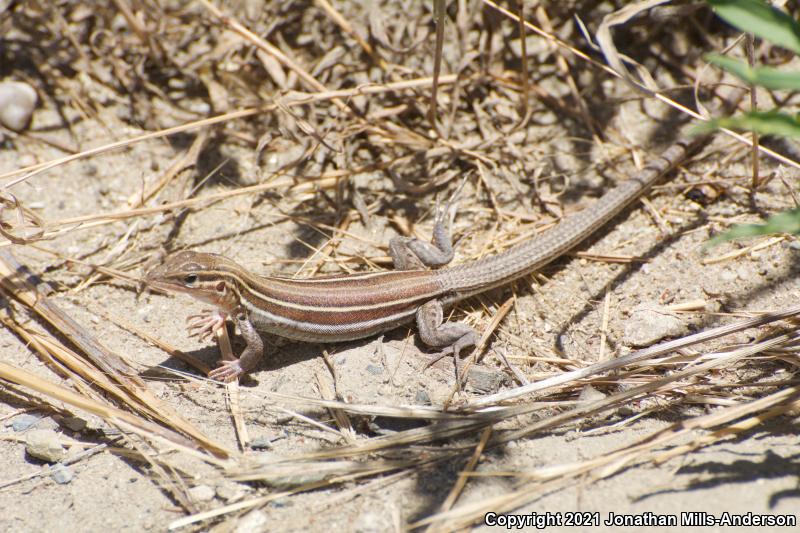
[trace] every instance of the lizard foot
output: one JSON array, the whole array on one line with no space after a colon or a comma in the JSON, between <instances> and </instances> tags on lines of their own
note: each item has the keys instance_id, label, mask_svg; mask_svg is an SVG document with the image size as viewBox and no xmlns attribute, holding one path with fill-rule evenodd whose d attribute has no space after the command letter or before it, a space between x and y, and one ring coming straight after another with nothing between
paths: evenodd
<instances>
[{"instance_id":1,"label":"lizard foot","mask_svg":"<svg viewBox=\"0 0 800 533\"><path fill-rule=\"evenodd\" d=\"M244 369L241 366L239 358L234 360L221 361L219 367L211 371L208 375L209 378L224 382L231 382L238 378L245 373Z\"/></svg>"},{"instance_id":2,"label":"lizard foot","mask_svg":"<svg viewBox=\"0 0 800 533\"><path fill-rule=\"evenodd\" d=\"M218 329L223 328L228 315L220 311L205 310L200 313L192 315L187 318L187 327L190 337L197 337L202 341L206 341L212 337Z\"/></svg>"},{"instance_id":3,"label":"lizard foot","mask_svg":"<svg viewBox=\"0 0 800 533\"><path fill-rule=\"evenodd\" d=\"M430 357L424 368L426 369L433 365L445 357L453 356L453 359L455 371L455 377L458 390L461 391L463 379L462 372L463 363L457 351L455 351L453 346L451 346Z\"/></svg>"}]
</instances>

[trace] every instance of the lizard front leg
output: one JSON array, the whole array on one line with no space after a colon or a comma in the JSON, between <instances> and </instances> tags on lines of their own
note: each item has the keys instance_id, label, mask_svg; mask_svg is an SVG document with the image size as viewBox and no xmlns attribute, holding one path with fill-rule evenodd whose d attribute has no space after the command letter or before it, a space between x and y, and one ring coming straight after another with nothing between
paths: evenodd
<instances>
[{"instance_id":1,"label":"lizard front leg","mask_svg":"<svg viewBox=\"0 0 800 533\"><path fill-rule=\"evenodd\" d=\"M464 348L476 345L478 338L476 332L470 327L463 323L443 321L443 309L441 303L437 300L433 300L424 304L417 310L416 317L417 326L421 340L427 345L432 347L443 348L442 352L436 356L430 361L429 365L448 355L452 354L454 358L456 381L460 389L461 384L460 353Z\"/></svg>"},{"instance_id":2,"label":"lizard front leg","mask_svg":"<svg viewBox=\"0 0 800 533\"><path fill-rule=\"evenodd\" d=\"M232 381L253 370L264 353L264 346L263 341L244 310L238 309L231 314L234 321L238 326L242 336L245 340L246 344L245 348L239 358L232 360L220 361L220 366L209 373L209 378L225 382Z\"/></svg>"}]
</instances>

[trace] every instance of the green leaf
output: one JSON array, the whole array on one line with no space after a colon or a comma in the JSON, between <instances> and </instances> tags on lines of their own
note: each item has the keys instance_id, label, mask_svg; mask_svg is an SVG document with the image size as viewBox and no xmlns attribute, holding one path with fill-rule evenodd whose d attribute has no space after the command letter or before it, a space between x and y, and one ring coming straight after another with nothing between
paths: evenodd
<instances>
[{"instance_id":1,"label":"green leaf","mask_svg":"<svg viewBox=\"0 0 800 533\"><path fill-rule=\"evenodd\" d=\"M776 90L782 89L795 90L800 89L800 72L787 72L768 67L750 67L746 62L720 55L714 54L709 54L705 56L706 61L719 67L733 74L742 80L750 84Z\"/></svg>"},{"instance_id":2,"label":"green leaf","mask_svg":"<svg viewBox=\"0 0 800 533\"><path fill-rule=\"evenodd\" d=\"M774 135L786 137L800 137L800 122L795 117L775 111L752 112L732 117L724 117L698 124L693 130L692 134L706 133L721 128L755 131L763 135Z\"/></svg>"},{"instance_id":3,"label":"green leaf","mask_svg":"<svg viewBox=\"0 0 800 533\"><path fill-rule=\"evenodd\" d=\"M772 7L762 0L706 0L714 9L717 14L727 22L742 31L751 33L762 39L771 42L800 54L800 26L797 22L784 12Z\"/></svg>"},{"instance_id":4,"label":"green leaf","mask_svg":"<svg viewBox=\"0 0 800 533\"><path fill-rule=\"evenodd\" d=\"M708 248L715 246L723 242L735 239L779 233L783 233L800 234L800 207L779 213L771 217L763 224L753 224L737 225L725 232L720 234L709 240L705 247Z\"/></svg>"}]
</instances>

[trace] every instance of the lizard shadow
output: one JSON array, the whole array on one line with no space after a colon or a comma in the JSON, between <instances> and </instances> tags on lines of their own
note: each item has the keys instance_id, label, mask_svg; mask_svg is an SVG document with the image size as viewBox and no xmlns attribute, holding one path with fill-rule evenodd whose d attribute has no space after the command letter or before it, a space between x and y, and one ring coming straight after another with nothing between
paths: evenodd
<instances>
[{"instance_id":1,"label":"lizard shadow","mask_svg":"<svg viewBox=\"0 0 800 533\"><path fill-rule=\"evenodd\" d=\"M737 449L725 449L730 446L749 440L759 440L768 437L783 436L791 438L797 434L798 426L797 422L778 418L764 422L757 427L741 433L732 440L716 445L713 457L706 459L709 454L703 451L692 454L692 461L683 465L675 471L675 476L690 476L694 477L677 489L672 487L641 494L632 501L641 501L667 494L713 489L735 484L747 484L761 479L778 480L785 478L796 478L800 473L800 453L778 454L781 448L787 452L793 451L789 444L777 449L772 444L761 453L741 452ZM795 487L775 491L769 494L767 504L771 509L776 507L782 500L789 499L800 501L800 489ZM720 452L738 457L734 460L729 462L718 459Z\"/></svg>"},{"instance_id":2,"label":"lizard shadow","mask_svg":"<svg viewBox=\"0 0 800 533\"><path fill-rule=\"evenodd\" d=\"M594 291L592 295L586 298L586 302L581 309L572 315L569 320L565 320L562 325L554 334L556 341L556 349L563 351L564 347L561 341L569 332L569 325L580 322L596 309L592 301L601 301L607 292L613 291L627 281L632 276L643 268L646 262L631 264ZM740 310L741 305L774 288L780 284L794 280L800 275L800 265L794 260L783 274L769 278L751 288L737 292L731 290L725 295L716 295L712 298L719 306L722 312ZM638 255L648 260L656 257L684 236L705 224L706 218L701 216L689 223L679 227L669 236L660 241L645 252ZM704 316L693 324L693 330L698 331L716 325L717 317L712 314ZM619 346L615 342L613 336L608 336L607 340L612 350L618 350ZM590 245L601 237L597 236L585 242ZM559 263L556 268L563 268L567 263Z\"/></svg>"},{"instance_id":3,"label":"lizard shadow","mask_svg":"<svg viewBox=\"0 0 800 533\"><path fill-rule=\"evenodd\" d=\"M257 366L240 383L247 386L257 384L259 373L278 370L301 362L310 360L320 357L321 351L319 344L287 341L275 342L272 336L261 333L262 339L265 343L265 355L259 359ZM209 342L206 346L190 351L185 351L186 355L196 358L211 369L216 368L220 357L220 350L217 344ZM170 356L158 366L167 369L203 375L200 370L191 366L179 358ZM244 342L238 334L230 334L231 343L234 354L240 354L244 347ZM143 376L159 373L158 368L143 372Z\"/></svg>"},{"instance_id":4,"label":"lizard shadow","mask_svg":"<svg viewBox=\"0 0 800 533\"><path fill-rule=\"evenodd\" d=\"M242 385L257 384L259 374L279 370L303 362L320 358L326 350L333 356L339 352L362 348L374 342L374 337L331 343L321 343L298 341L282 338L267 333L259 332L264 343L266 353L260 358L256 367L242 380ZM210 341L206 346L190 351L185 351L186 355L196 358L210 368L216 368L220 355L220 350L216 343ZM196 374L203 373L179 358L170 356L158 366L168 369ZM245 343L241 336L232 332L232 326L228 324L228 329L234 354L240 354L245 347ZM387 339L394 339L401 340L409 333L402 326L384 334ZM158 368L141 373L145 376L158 374Z\"/></svg>"}]
</instances>

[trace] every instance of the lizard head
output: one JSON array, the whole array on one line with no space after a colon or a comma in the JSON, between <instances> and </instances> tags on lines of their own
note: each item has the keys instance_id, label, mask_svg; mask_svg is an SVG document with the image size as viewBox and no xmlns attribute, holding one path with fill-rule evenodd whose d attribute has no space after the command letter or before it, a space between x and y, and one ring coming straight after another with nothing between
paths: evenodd
<instances>
[{"instance_id":1,"label":"lizard head","mask_svg":"<svg viewBox=\"0 0 800 533\"><path fill-rule=\"evenodd\" d=\"M185 293L204 302L214 305L225 311L231 311L238 303L237 272L242 272L242 267L224 256L218 254L189 251L181 251L170 256L160 265L150 270L145 276L145 281L149 286L171 292Z\"/></svg>"}]
</instances>

